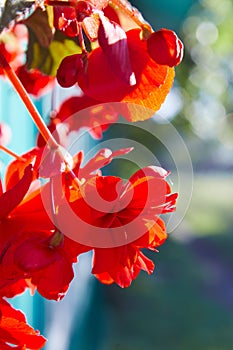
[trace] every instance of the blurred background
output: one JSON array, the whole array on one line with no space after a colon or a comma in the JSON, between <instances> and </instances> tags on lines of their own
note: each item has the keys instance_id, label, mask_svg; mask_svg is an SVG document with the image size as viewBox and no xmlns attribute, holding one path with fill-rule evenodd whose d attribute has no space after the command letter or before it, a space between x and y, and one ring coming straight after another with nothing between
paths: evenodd
<instances>
[{"instance_id":1,"label":"blurred background","mask_svg":"<svg viewBox=\"0 0 233 350\"><path fill-rule=\"evenodd\" d=\"M159 253L149 255L156 265L155 273L151 276L141 273L137 280L127 289L123 290L116 286L103 286L88 275L91 256L83 255L77 270L78 278L73 283L67 296L61 303L46 302L37 295L32 302L26 295L17 302L28 306L28 320L50 340L46 349L67 350L158 350L229 350L233 348L233 214L233 17L233 0L227 0L178 0L148 1L136 0L131 2L140 9L144 16L153 26L155 30L164 27L172 29L178 33L185 45L185 54L183 62L176 70L176 81L164 107L155 117L158 130L165 128L168 122L172 123L185 142L190 154L193 166L194 178L192 197L189 207L181 224L170 234L167 242L159 249ZM148 140L143 133L134 132L133 127L124 134L151 148L164 168L174 170L174 165L168 156L166 151L158 140ZM122 172L124 177L127 172L127 165L114 163L107 171ZM106 139L120 133L117 127L108 129L105 135ZM17 102L4 107L4 115L10 114ZM43 110L46 100L37 101L39 109ZM52 338L66 340L54 346ZM7 87L1 85L1 97ZM153 127L153 119L147 122L149 127ZM13 149L19 142L14 138ZM0 106L3 112L3 99ZM177 183L174 179L174 191Z\"/></svg>"}]
</instances>

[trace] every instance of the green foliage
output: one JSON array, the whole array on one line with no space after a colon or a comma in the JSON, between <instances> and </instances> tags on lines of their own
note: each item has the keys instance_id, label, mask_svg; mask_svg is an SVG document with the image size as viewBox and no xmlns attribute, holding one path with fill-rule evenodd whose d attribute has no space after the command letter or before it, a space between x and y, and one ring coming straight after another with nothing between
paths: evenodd
<instances>
[{"instance_id":1,"label":"green foliage","mask_svg":"<svg viewBox=\"0 0 233 350\"><path fill-rule=\"evenodd\" d=\"M43 73L48 75L55 76L60 63L64 57L77 53L81 53L81 49L75 41L74 39L65 37L60 31L56 31L54 35L53 39L48 47L43 47L38 40L34 32L29 29L29 43L27 53L27 66L30 68L36 68L40 69Z\"/></svg>"}]
</instances>

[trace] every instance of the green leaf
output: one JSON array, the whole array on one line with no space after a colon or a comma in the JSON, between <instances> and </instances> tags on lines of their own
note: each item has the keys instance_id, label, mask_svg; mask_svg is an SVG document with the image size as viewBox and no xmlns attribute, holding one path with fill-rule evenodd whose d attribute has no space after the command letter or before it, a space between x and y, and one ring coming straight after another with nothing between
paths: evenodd
<instances>
[{"instance_id":1,"label":"green leaf","mask_svg":"<svg viewBox=\"0 0 233 350\"><path fill-rule=\"evenodd\" d=\"M33 31L29 29L29 43L27 53L27 68L36 68L45 74L52 76L56 76L57 70L63 58L69 55L77 53L81 53L81 49L78 45L73 38L68 38L59 31L55 32L53 39L48 47L43 47L39 42L36 36Z\"/></svg>"},{"instance_id":2,"label":"green leaf","mask_svg":"<svg viewBox=\"0 0 233 350\"><path fill-rule=\"evenodd\" d=\"M57 70L63 58L74 53L81 53L81 49L77 43L76 38L70 38L64 35L61 31L57 30L54 33L53 22L53 9L48 6L47 11L44 11L39 8L24 22L28 28L29 37L27 53L27 68L36 68L47 75L56 76Z\"/></svg>"}]
</instances>

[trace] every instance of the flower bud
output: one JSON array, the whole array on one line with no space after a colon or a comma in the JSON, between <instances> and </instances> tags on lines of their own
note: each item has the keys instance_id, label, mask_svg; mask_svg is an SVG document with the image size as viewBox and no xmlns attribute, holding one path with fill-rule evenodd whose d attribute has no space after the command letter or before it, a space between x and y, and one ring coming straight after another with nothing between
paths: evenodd
<instances>
[{"instance_id":1,"label":"flower bud","mask_svg":"<svg viewBox=\"0 0 233 350\"><path fill-rule=\"evenodd\" d=\"M147 49L150 56L155 62L161 65L166 65L172 67L178 65L181 61L183 57L183 44L174 31L162 28L159 31L153 32L147 40Z\"/></svg>"},{"instance_id":2,"label":"flower bud","mask_svg":"<svg viewBox=\"0 0 233 350\"><path fill-rule=\"evenodd\" d=\"M67 88L72 86L77 82L79 73L83 71L85 67L85 59L86 55L82 54L76 54L65 57L64 59L63 59L57 71L57 80L60 86Z\"/></svg>"}]
</instances>

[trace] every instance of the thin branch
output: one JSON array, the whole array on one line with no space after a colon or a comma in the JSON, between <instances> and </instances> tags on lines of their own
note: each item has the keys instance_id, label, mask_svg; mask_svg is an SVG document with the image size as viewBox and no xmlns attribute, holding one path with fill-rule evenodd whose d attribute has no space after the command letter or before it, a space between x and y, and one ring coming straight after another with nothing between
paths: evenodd
<instances>
[{"instance_id":1,"label":"thin branch","mask_svg":"<svg viewBox=\"0 0 233 350\"><path fill-rule=\"evenodd\" d=\"M37 127L45 141L49 146L50 148L57 149L59 146L55 139L49 130L40 114L39 113L29 96L26 90L22 84L18 77L14 71L8 63L2 53L0 51L0 65L11 82L15 90L16 90L28 111L30 115Z\"/></svg>"},{"instance_id":2,"label":"thin branch","mask_svg":"<svg viewBox=\"0 0 233 350\"><path fill-rule=\"evenodd\" d=\"M2 145L0 145L0 149L11 156L20 161L25 161L25 159L23 157L19 156L11 150Z\"/></svg>"}]
</instances>

